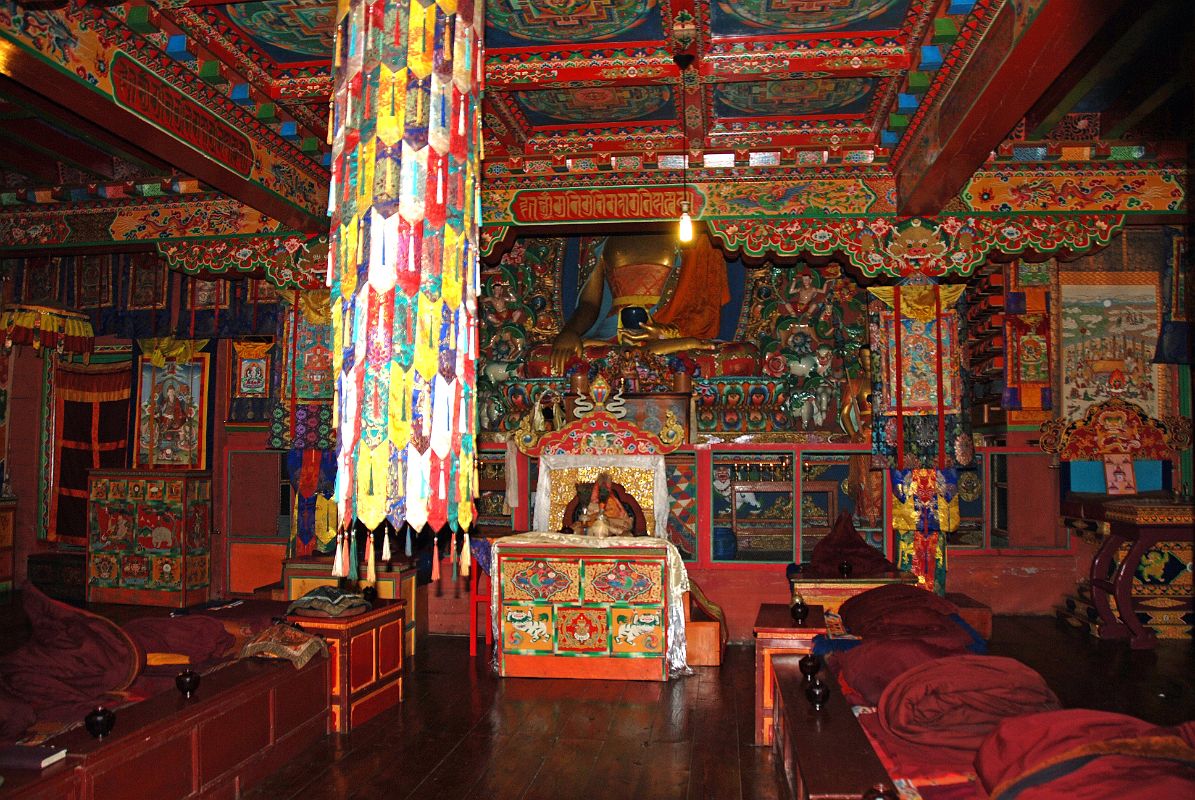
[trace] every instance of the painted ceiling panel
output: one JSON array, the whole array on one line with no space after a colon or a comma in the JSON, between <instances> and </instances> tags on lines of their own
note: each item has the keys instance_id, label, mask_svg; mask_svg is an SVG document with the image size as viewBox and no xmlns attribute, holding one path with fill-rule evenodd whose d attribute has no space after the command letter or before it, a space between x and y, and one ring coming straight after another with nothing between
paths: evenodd
<instances>
[{"instance_id":1,"label":"painted ceiling panel","mask_svg":"<svg viewBox=\"0 0 1195 800\"><path fill-rule=\"evenodd\" d=\"M780 34L812 34L836 31L873 31L894 30L901 27L911 0L713 0L711 7L711 32L716 36L754 36Z\"/></svg>"},{"instance_id":2,"label":"painted ceiling panel","mask_svg":"<svg viewBox=\"0 0 1195 800\"><path fill-rule=\"evenodd\" d=\"M845 115L864 115L876 86L873 78L825 78L812 80L786 80L728 83L713 87L714 109L718 117L793 116L810 116L822 114Z\"/></svg>"},{"instance_id":3,"label":"painted ceiling panel","mask_svg":"<svg viewBox=\"0 0 1195 800\"><path fill-rule=\"evenodd\" d=\"M328 61L334 45L334 20L336 9L336 0L258 0L254 2L226 5L218 13L224 16L277 64L282 65Z\"/></svg>"},{"instance_id":4,"label":"painted ceiling panel","mask_svg":"<svg viewBox=\"0 0 1195 800\"><path fill-rule=\"evenodd\" d=\"M677 114L671 88L664 86L612 86L513 92L514 100L530 124L534 126L564 125L583 123L595 124L640 121L656 121L676 118Z\"/></svg>"},{"instance_id":5,"label":"painted ceiling panel","mask_svg":"<svg viewBox=\"0 0 1195 800\"><path fill-rule=\"evenodd\" d=\"M658 0L490 0L486 7L486 48L511 48L532 45L560 45L601 42L658 41L664 39L664 25Z\"/></svg>"}]
</instances>

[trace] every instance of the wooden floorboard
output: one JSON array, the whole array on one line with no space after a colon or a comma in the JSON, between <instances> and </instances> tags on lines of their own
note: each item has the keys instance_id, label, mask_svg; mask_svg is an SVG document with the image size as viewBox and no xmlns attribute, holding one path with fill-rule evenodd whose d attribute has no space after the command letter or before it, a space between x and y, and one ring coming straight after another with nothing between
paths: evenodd
<instances>
[{"instance_id":1,"label":"wooden floorboard","mask_svg":"<svg viewBox=\"0 0 1195 800\"><path fill-rule=\"evenodd\" d=\"M323 738L245 796L246 800L342 800L346 798L403 798L407 800L533 800L567 798L634 800L781 800L786 796L769 749L754 746L754 652L750 646L730 646L722 668L695 668L692 676L666 683L547 679L498 679L484 657L470 658L465 638L432 636L423 638L404 678L404 702L344 736ZM1102 642L1049 617L996 617L991 653L1018 658L1041 673L1066 706L1118 711L1167 725L1195 718L1195 653L1190 642L1161 641L1155 651L1131 651L1123 642ZM0 611L0 652L18 645L29 629L11 607Z\"/></svg>"}]
</instances>

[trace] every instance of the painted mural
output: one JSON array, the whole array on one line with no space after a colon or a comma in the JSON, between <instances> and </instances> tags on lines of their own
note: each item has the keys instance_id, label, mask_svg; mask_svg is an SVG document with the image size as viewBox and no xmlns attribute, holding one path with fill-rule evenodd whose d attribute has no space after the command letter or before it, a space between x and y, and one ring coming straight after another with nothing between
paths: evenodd
<instances>
[{"instance_id":1,"label":"painted mural","mask_svg":"<svg viewBox=\"0 0 1195 800\"><path fill-rule=\"evenodd\" d=\"M651 40L663 38L663 25L660 6L656 0L590 0L586 2L527 3L516 0L492 0L486 4L486 43L488 48L519 47L529 43L550 44L587 40L602 41Z\"/></svg>"},{"instance_id":2,"label":"painted mural","mask_svg":"<svg viewBox=\"0 0 1195 800\"><path fill-rule=\"evenodd\" d=\"M568 89L547 89L513 92L513 99L531 125L540 125L670 119L676 117L676 107L671 88L663 86L634 86L630 87L587 87Z\"/></svg>"},{"instance_id":3,"label":"painted mural","mask_svg":"<svg viewBox=\"0 0 1195 800\"><path fill-rule=\"evenodd\" d=\"M1166 412L1160 398L1164 390L1164 368L1151 363L1158 342L1160 293L1157 273L1063 272L1059 276L1061 299L1061 338L1062 410L1064 418L1077 418L1092 404L1114 397L1140 404L1152 418Z\"/></svg>"},{"instance_id":4,"label":"painted mural","mask_svg":"<svg viewBox=\"0 0 1195 800\"><path fill-rule=\"evenodd\" d=\"M874 86L874 80L863 78L821 78L809 80L787 80L726 83L713 87L714 111L720 116L805 116L823 113L853 115L866 111Z\"/></svg>"},{"instance_id":5,"label":"painted mural","mask_svg":"<svg viewBox=\"0 0 1195 800\"><path fill-rule=\"evenodd\" d=\"M835 30L856 30L862 28L873 30L898 29L903 22L910 0L844 0L828 3L823 0L715 0L711 5L711 27L717 35L746 35L775 32L798 33L811 33Z\"/></svg>"}]
</instances>

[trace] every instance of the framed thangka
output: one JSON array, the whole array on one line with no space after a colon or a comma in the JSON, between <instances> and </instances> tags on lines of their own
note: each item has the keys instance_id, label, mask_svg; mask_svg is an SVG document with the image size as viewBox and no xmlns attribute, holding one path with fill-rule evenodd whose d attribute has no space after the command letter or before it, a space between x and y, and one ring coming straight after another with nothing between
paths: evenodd
<instances>
[{"instance_id":1,"label":"framed thangka","mask_svg":"<svg viewBox=\"0 0 1195 800\"><path fill-rule=\"evenodd\" d=\"M273 341L232 341L231 346L231 357L229 361L229 381L230 393L227 423L264 424L268 419L268 406L273 355Z\"/></svg>"},{"instance_id":2,"label":"framed thangka","mask_svg":"<svg viewBox=\"0 0 1195 800\"><path fill-rule=\"evenodd\" d=\"M208 431L207 413L210 355L196 352L189 361L168 360L161 366L156 366L145 356L140 357L138 367L136 433L134 449L134 468L205 469Z\"/></svg>"},{"instance_id":3,"label":"framed thangka","mask_svg":"<svg viewBox=\"0 0 1195 800\"><path fill-rule=\"evenodd\" d=\"M1053 316L1060 321L1062 403L1063 417L1073 419L1080 417L1089 406L1113 397L1138 404L1151 417L1157 418L1171 411L1167 404L1166 368L1153 362L1160 326L1161 290L1158 273L1140 272L1059 272L1060 311Z\"/></svg>"}]
</instances>

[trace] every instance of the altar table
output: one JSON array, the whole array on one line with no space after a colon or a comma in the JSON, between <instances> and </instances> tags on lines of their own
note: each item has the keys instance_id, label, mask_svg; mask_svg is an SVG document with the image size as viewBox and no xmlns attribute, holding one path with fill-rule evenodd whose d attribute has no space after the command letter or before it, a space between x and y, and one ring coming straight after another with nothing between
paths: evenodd
<instances>
[{"instance_id":1,"label":"altar table","mask_svg":"<svg viewBox=\"0 0 1195 800\"><path fill-rule=\"evenodd\" d=\"M535 677L660 680L687 670L683 604L681 596L690 586L678 550L668 541L651 537L613 537L600 540L546 532L505 537L493 543L491 607L496 643L496 667L502 677Z\"/></svg>"}]
</instances>

